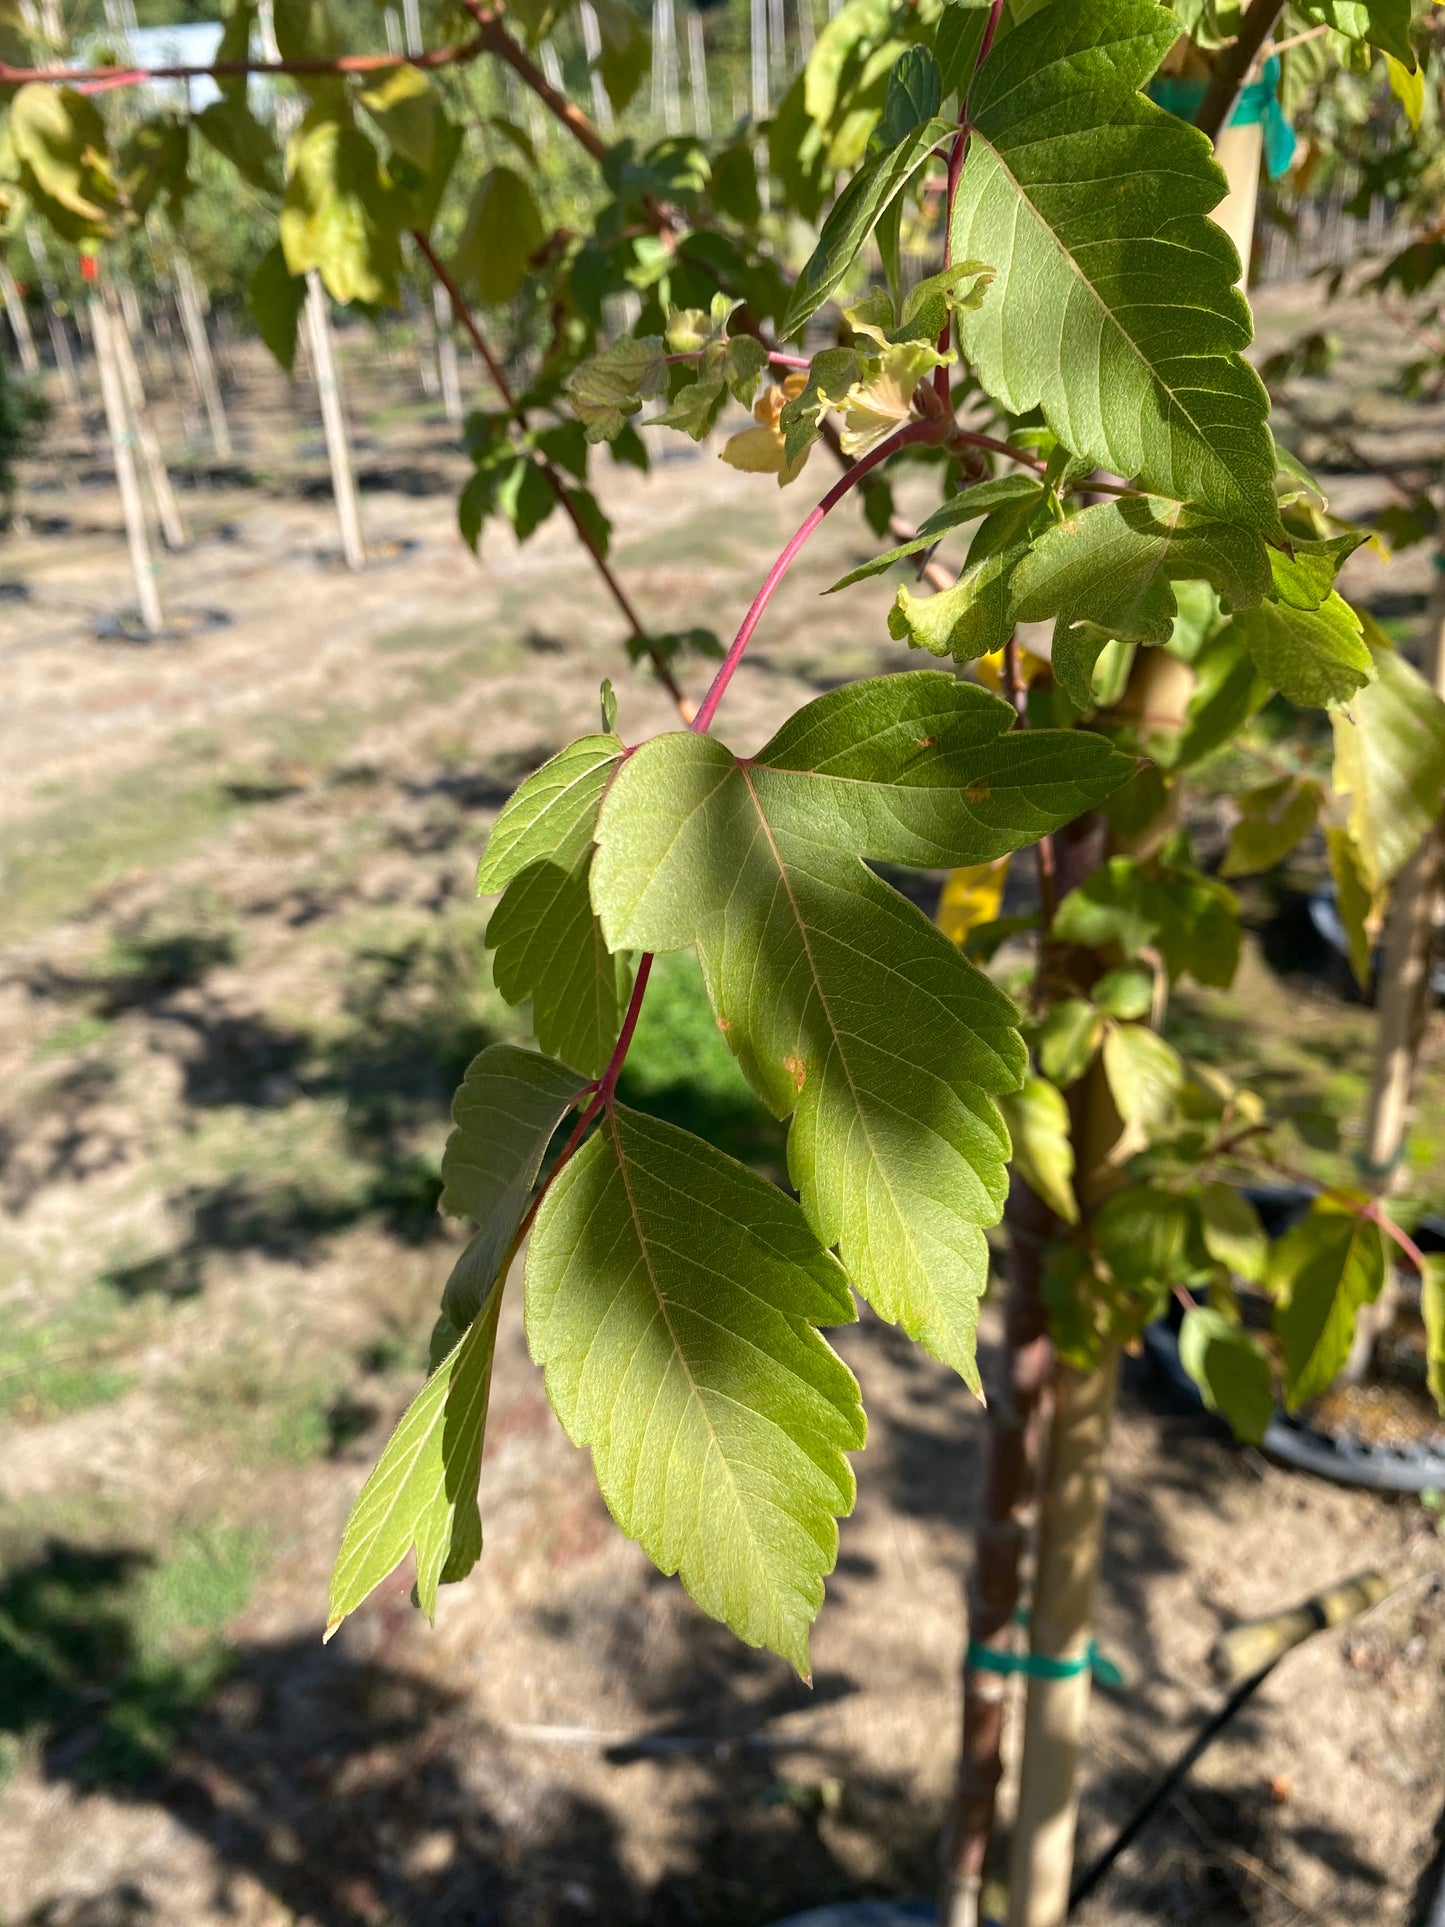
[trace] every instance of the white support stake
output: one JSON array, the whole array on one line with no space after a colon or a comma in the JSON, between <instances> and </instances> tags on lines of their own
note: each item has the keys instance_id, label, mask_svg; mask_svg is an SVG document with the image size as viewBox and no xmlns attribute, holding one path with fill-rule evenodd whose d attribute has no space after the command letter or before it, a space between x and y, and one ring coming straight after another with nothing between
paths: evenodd
<instances>
[{"instance_id":1,"label":"white support stake","mask_svg":"<svg viewBox=\"0 0 1445 1927\"><path fill-rule=\"evenodd\" d=\"M45 302L48 331L64 398L69 406L79 408L83 400L69 338L59 307L58 292L49 274L48 261L40 231L34 223L26 223L26 238Z\"/></svg>"},{"instance_id":2,"label":"white support stake","mask_svg":"<svg viewBox=\"0 0 1445 1927\"><path fill-rule=\"evenodd\" d=\"M695 6L687 5L687 27L689 58L689 80L695 133L704 139L712 136L712 127L706 58L706 48L701 16Z\"/></svg>"},{"instance_id":3,"label":"white support stake","mask_svg":"<svg viewBox=\"0 0 1445 1927\"><path fill-rule=\"evenodd\" d=\"M177 304L197 385L206 413L213 451L218 459L229 462L234 451L199 292L188 257L179 247L174 253L174 270Z\"/></svg>"},{"instance_id":4,"label":"white support stake","mask_svg":"<svg viewBox=\"0 0 1445 1927\"><path fill-rule=\"evenodd\" d=\"M8 262L0 257L0 289L16 344L21 367L27 377L36 377L40 370L40 362L29 320L20 292Z\"/></svg>"},{"instance_id":5,"label":"white support stake","mask_svg":"<svg viewBox=\"0 0 1445 1927\"><path fill-rule=\"evenodd\" d=\"M148 635L157 635L164 625L155 566L150 547L135 466L133 432L127 416L122 385L107 314L99 294L91 294L89 303L92 333L95 344L103 398L142 625Z\"/></svg>"},{"instance_id":6,"label":"white support stake","mask_svg":"<svg viewBox=\"0 0 1445 1927\"><path fill-rule=\"evenodd\" d=\"M174 552L186 548L189 539L158 440L150 422L147 402L122 303L119 312L106 304L110 344L135 445L139 449L156 507L166 547Z\"/></svg>"},{"instance_id":7,"label":"white support stake","mask_svg":"<svg viewBox=\"0 0 1445 1927\"><path fill-rule=\"evenodd\" d=\"M610 141L615 127L611 103L598 69L602 48L599 21L590 0L582 0L579 9L583 41L589 67L589 76L594 118L602 135Z\"/></svg>"},{"instance_id":8,"label":"white support stake","mask_svg":"<svg viewBox=\"0 0 1445 1927\"><path fill-rule=\"evenodd\" d=\"M367 565L359 505L351 459L325 290L318 272L314 268L307 273L307 323L314 370L323 419L344 559L348 568L358 572Z\"/></svg>"},{"instance_id":9,"label":"white support stake","mask_svg":"<svg viewBox=\"0 0 1445 1927\"><path fill-rule=\"evenodd\" d=\"M750 15L750 58L753 119L760 122L769 115L768 55L768 0L751 0Z\"/></svg>"},{"instance_id":10,"label":"white support stake","mask_svg":"<svg viewBox=\"0 0 1445 1927\"><path fill-rule=\"evenodd\" d=\"M458 358L450 300L440 282L433 285L433 311L436 325L438 364L443 405L446 421L459 426L463 417Z\"/></svg>"}]
</instances>

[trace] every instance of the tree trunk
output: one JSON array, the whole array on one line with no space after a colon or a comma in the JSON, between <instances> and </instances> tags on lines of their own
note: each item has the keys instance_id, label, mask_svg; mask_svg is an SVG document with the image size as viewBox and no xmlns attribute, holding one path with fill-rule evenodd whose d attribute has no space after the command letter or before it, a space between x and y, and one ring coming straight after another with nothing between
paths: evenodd
<instances>
[{"instance_id":1,"label":"tree trunk","mask_svg":"<svg viewBox=\"0 0 1445 1927\"><path fill-rule=\"evenodd\" d=\"M147 634L156 635L164 625L154 562L151 553L134 461L133 433L127 417L123 385L107 310L99 294L90 295L90 316L104 403L142 624Z\"/></svg>"}]
</instances>

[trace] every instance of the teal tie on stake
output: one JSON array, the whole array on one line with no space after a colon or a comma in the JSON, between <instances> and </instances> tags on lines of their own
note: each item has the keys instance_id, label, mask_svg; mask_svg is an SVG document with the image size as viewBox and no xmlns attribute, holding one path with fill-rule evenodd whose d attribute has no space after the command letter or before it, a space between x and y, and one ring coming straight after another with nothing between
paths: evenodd
<instances>
[{"instance_id":1,"label":"teal tie on stake","mask_svg":"<svg viewBox=\"0 0 1445 1927\"><path fill-rule=\"evenodd\" d=\"M1118 1665L1101 1653L1092 1639L1082 1653L1070 1658L996 1649L970 1640L964 1663L970 1669L1008 1676L1020 1675L1047 1680L1064 1680L1091 1671L1101 1687L1117 1687L1124 1684L1124 1675ZM1020 1610L1014 1616L1014 1624L1022 1628L1028 1625L1028 1614Z\"/></svg>"},{"instance_id":2,"label":"teal tie on stake","mask_svg":"<svg viewBox=\"0 0 1445 1927\"><path fill-rule=\"evenodd\" d=\"M1244 87L1229 122L1230 126L1263 124L1266 169L1271 180L1280 178L1293 165L1296 137L1279 103L1278 90L1281 63L1276 55L1267 60L1259 78ZM1147 88L1149 96L1165 110L1193 124L1203 100L1208 83L1201 79L1157 75Z\"/></svg>"}]
</instances>

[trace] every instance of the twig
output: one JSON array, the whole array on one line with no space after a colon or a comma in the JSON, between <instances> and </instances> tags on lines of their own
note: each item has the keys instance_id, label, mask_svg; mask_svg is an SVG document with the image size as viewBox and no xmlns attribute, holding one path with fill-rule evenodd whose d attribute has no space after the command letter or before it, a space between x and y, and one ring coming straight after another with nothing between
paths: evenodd
<instances>
[{"instance_id":1,"label":"twig","mask_svg":"<svg viewBox=\"0 0 1445 1927\"><path fill-rule=\"evenodd\" d=\"M1194 124L1214 142L1231 117L1250 70L1283 11L1285 0L1252 0L1245 12L1237 37L1219 56Z\"/></svg>"},{"instance_id":2,"label":"twig","mask_svg":"<svg viewBox=\"0 0 1445 1927\"><path fill-rule=\"evenodd\" d=\"M685 722L691 719L692 709L668 667L650 641L646 627L607 562L555 468L538 450L532 452L558 503L566 513L629 628L630 635L642 639L659 680L668 691ZM450 300L458 323L465 329L481 357L508 412L524 433L528 426L526 416L494 356L462 292L426 234L414 229L412 238Z\"/></svg>"}]
</instances>

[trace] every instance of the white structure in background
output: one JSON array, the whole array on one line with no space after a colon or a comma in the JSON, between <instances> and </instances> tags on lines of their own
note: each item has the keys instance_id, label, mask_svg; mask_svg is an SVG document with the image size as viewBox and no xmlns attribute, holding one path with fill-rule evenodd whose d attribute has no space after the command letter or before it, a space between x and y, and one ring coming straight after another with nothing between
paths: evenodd
<instances>
[{"instance_id":1,"label":"white structure in background","mask_svg":"<svg viewBox=\"0 0 1445 1927\"><path fill-rule=\"evenodd\" d=\"M579 9L584 47L589 65L589 77L594 119L604 137L611 139L614 132L614 121L611 104L598 68L602 50L600 27L595 10L589 0L582 0Z\"/></svg>"},{"instance_id":2,"label":"white structure in background","mask_svg":"<svg viewBox=\"0 0 1445 1927\"><path fill-rule=\"evenodd\" d=\"M695 133L704 138L711 138L712 126L704 34L701 17L695 6L687 5L687 28L689 59L689 80Z\"/></svg>"},{"instance_id":3,"label":"white structure in background","mask_svg":"<svg viewBox=\"0 0 1445 1927\"><path fill-rule=\"evenodd\" d=\"M661 118L669 136L681 133L681 120L676 26L673 0L653 0L652 19L652 111L654 119Z\"/></svg>"},{"instance_id":4,"label":"white structure in background","mask_svg":"<svg viewBox=\"0 0 1445 1927\"><path fill-rule=\"evenodd\" d=\"M752 114L756 122L765 119L769 112L768 41L768 0L751 0L750 19Z\"/></svg>"},{"instance_id":5,"label":"white structure in background","mask_svg":"<svg viewBox=\"0 0 1445 1927\"><path fill-rule=\"evenodd\" d=\"M815 42L815 29L812 0L797 0L799 45L800 61L805 64L811 56Z\"/></svg>"},{"instance_id":6,"label":"white structure in background","mask_svg":"<svg viewBox=\"0 0 1445 1927\"><path fill-rule=\"evenodd\" d=\"M785 0L768 0L769 67L774 76L785 74L787 53L786 36Z\"/></svg>"}]
</instances>

